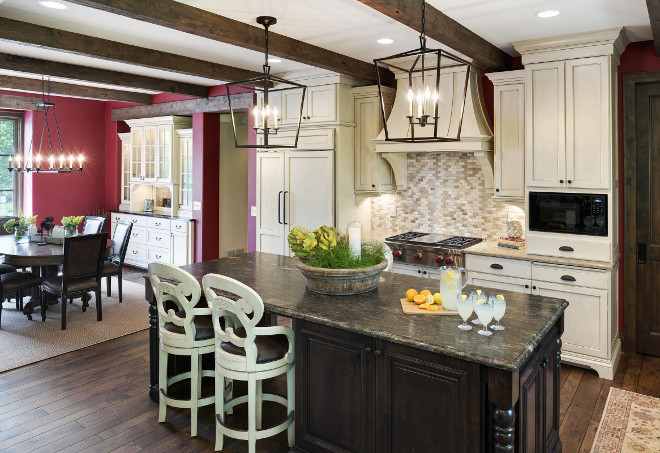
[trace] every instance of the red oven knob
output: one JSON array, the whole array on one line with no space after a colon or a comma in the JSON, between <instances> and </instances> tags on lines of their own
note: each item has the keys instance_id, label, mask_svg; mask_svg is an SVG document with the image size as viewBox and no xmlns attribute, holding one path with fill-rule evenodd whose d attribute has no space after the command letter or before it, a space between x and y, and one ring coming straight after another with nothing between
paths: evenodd
<instances>
[{"instance_id":1,"label":"red oven knob","mask_svg":"<svg viewBox=\"0 0 660 453\"><path fill-rule=\"evenodd\" d=\"M449 257L448 257L444 260L446 264L447 265L451 265L453 263L453 259Z\"/></svg>"},{"instance_id":2,"label":"red oven knob","mask_svg":"<svg viewBox=\"0 0 660 453\"><path fill-rule=\"evenodd\" d=\"M400 258L401 256L401 252L397 250L398 251L394 251L393 256L395 258Z\"/></svg>"},{"instance_id":3,"label":"red oven knob","mask_svg":"<svg viewBox=\"0 0 660 453\"><path fill-rule=\"evenodd\" d=\"M421 260L422 256L422 254L423 253L419 252L414 255L414 259L418 261Z\"/></svg>"},{"instance_id":4,"label":"red oven knob","mask_svg":"<svg viewBox=\"0 0 660 453\"><path fill-rule=\"evenodd\" d=\"M443 258L440 256L436 256L435 261L438 265L439 264L443 262Z\"/></svg>"}]
</instances>

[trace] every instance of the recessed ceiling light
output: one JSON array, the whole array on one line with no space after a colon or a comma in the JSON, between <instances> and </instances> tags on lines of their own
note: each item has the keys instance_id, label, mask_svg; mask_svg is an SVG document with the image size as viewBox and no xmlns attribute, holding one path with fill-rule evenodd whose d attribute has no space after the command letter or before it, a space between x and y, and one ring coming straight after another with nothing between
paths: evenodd
<instances>
[{"instance_id":1,"label":"recessed ceiling light","mask_svg":"<svg viewBox=\"0 0 660 453\"><path fill-rule=\"evenodd\" d=\"M549 18L554 17L560 14L560 12L556 10L544 10L537 13L536 12L537 17L542 18Z\"/></svg>"},{"instance_id":2,"label":"recessed ceiling light","mask_svg":"<svg viewBox=\"0 0 660 453\"><path fill-rule=\"evenodd\" d=\"M270 63L281 63L282 61L281 59L277 58L270 57L267 61Z\"/></svg>"},{"instance_id":3,"label":"recessed ceiling light","mask_svg":"<svg viewBox=\"0 0 660 453\"><path fill-rule=\"evenodd\" d=\"M54 9L66 9L69 7L68 6L58 1L50 0L40 0L38 3L43 6L46 7Z\"/></svg>"},{"instance_id":4,"label":"recessed ceiling light","mask_svg":"<svg viewBox=\"0 0 660 453\"><path fill-rule=\"evenodd\" d=\"M393 39L387 38L377 39L377 43L382 44L391 44L394 42Z\"/></svg>"}]
</instances>

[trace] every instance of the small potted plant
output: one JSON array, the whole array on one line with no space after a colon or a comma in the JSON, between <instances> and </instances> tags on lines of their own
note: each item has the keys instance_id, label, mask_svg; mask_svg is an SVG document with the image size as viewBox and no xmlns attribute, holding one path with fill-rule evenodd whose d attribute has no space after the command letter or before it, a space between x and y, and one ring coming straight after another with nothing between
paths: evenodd
<instances>
[{"instance_id":1,"label":"small potted plant","mask_svg":"<svg viewBox=\"0 0 660 453\"><path fill-rule=\"evenodd\" d=\"M375 289L381 273L387 266L387 262L384 257L384 245L379 242L362 242L361 253L357 256L349 244L348 238L344 237L333 227L323 226L313 231L298 226L292 229L287 238L292 251L302 262L297 265L305 278L307 288L313 292L332 295L346 295L366 292Z\"/></svg>"},{"instance_id":2,"label":"small potted plant","mask_svg":"<svg viewBox=\"0 0 660 453\"><path fill-rule=\"evenodd\" d=\"M29 242L30 238L29 233L29 226L36 223L37 215L29 217L23 215L23 211L19 211L18 219L11 219L7 221L4 225L5 230L9 233L14 233L15 243L25 243Z\"/></svg>"},{"instance_id":3,"label":"small potted plant","mask_svg":"<svg viewBox=\"0 0 660 453\"><path fill-rule=\"evenodd\" d=\"M61 222L64 228L65 233L65 237L74 236L77 232L77 228L80 223L84 221L84 216L70 216L66 217L63 217Z\"/></svg>"}]
</instances>

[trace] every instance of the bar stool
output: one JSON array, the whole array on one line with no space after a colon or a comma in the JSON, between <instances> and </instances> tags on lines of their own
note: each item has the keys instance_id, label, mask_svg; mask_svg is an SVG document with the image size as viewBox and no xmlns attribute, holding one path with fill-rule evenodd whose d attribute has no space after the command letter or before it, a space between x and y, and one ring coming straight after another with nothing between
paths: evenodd
<instances>
[{"instance_id":1,"label":"bar stool","mask_svg":"<svg viewBox=\"0 0 660 453\"><path fill-rule=\"evenodd\" d=\"M197 420L198 408L212 404L216 401L214 395L201 398L202 377L214 377L214 370L202 370L202 355L214 352L215 348L214 333L210 308L195 308L201 297L201 289L197 280L191 275L178 267L162 262L153 262L148 265L149 278L156 298L159 317L160 350L159 355L159 422L164 422L166 417L166 406L191 409L191 437L197 436ZM191 370L167 378L167 364L169 354L191 356ZM189 379L191 392L189 400L184 400L168 395L168 386ZM161 280L162 276L166 281Z\"/></svg>"},{"instance_id":2,"label":"bar stool","mask_svg":"<svg viewBox=\"0 0 660 453\"><path fill-rule=\"evenodd\" d=\"M231 278L215 274L206 274L202 280L205 295L212 309L213 326L215 331L216 395L224 394L226 379L248 381L248 395L232 398L216 398L216 451L222 450L224 436L248 441L249 453L255 453L257 439L267 438L288 429L288 446L293 447L295 434L294 417L295 396L294 335L292 329L282 326L256 327L265 312L262 298L251 288ZM262 430L262 401L276 402L287 407L287 419L276 425ZM225 423L225 415L236 405L248 403L248 431L228 427ZM287 397L262 392L262 380L275 377L287 373ZM227 292L235 295L237 300L227 297Z\"/></svg>"}]
</instances>

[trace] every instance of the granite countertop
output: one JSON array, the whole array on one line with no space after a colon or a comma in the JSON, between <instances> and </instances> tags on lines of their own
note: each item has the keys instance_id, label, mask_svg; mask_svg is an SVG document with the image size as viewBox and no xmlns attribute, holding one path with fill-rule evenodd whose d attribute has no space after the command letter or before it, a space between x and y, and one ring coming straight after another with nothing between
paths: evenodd
<instances>
[{"instance_id":1,"label":"granite countertop","mask_svg":"<svg viewBox=\"0 0 660 453\"><path fill-rule=\"evenodd\" d=\"M114 209L111 213L131 215L136 215L150 217L169 219L174 220L192 221L195 219L191 219L182 217L171 216L151 213L143 212L142 211L136 212L114 211Z\"/></svg>"},{"instance_id":2,"label":"granite countertop","mask_svg":"<svg viewBox=\"0 0 660 453\"><path fill-rule=\"evenodd\" d=\"M324 296L307 291L302 274L295 266L299 261L295 258L256 252L237 256L187 265L183 267L200 281L206 273L217 273L231 277L251 287L262 297L266 309L276 314L306 320L437 353L492 367L514 371L525 363L535 348L562 315L568 304L565 300L497 290L497 294L504 294L507 299L507 312L501 323L507 328L489 337L478 335L476 329L465 332L456 327L462 322L459 316L408 315L402 312L400 301L408 288L435 290L436 281L383 271L377 290L362 295L344 296Z\"/></svg>"},{"instance_id":3,"label":"granite countertop","mask_svg":"<svg viewBox=\"0 0 660 453\"><path fill-rule=\"evenodd\" d=\"M609 270L613 269L619 259L618 255L613 263L594 261L574 259L531 254L527 253L524 247L519 250L498 246L497 241L484 241L480 243L469 247L464 250L466 254L480 255L537 262L542 263L558 264L575 266L594 269Z\"/></svg>"}]
</instances>

